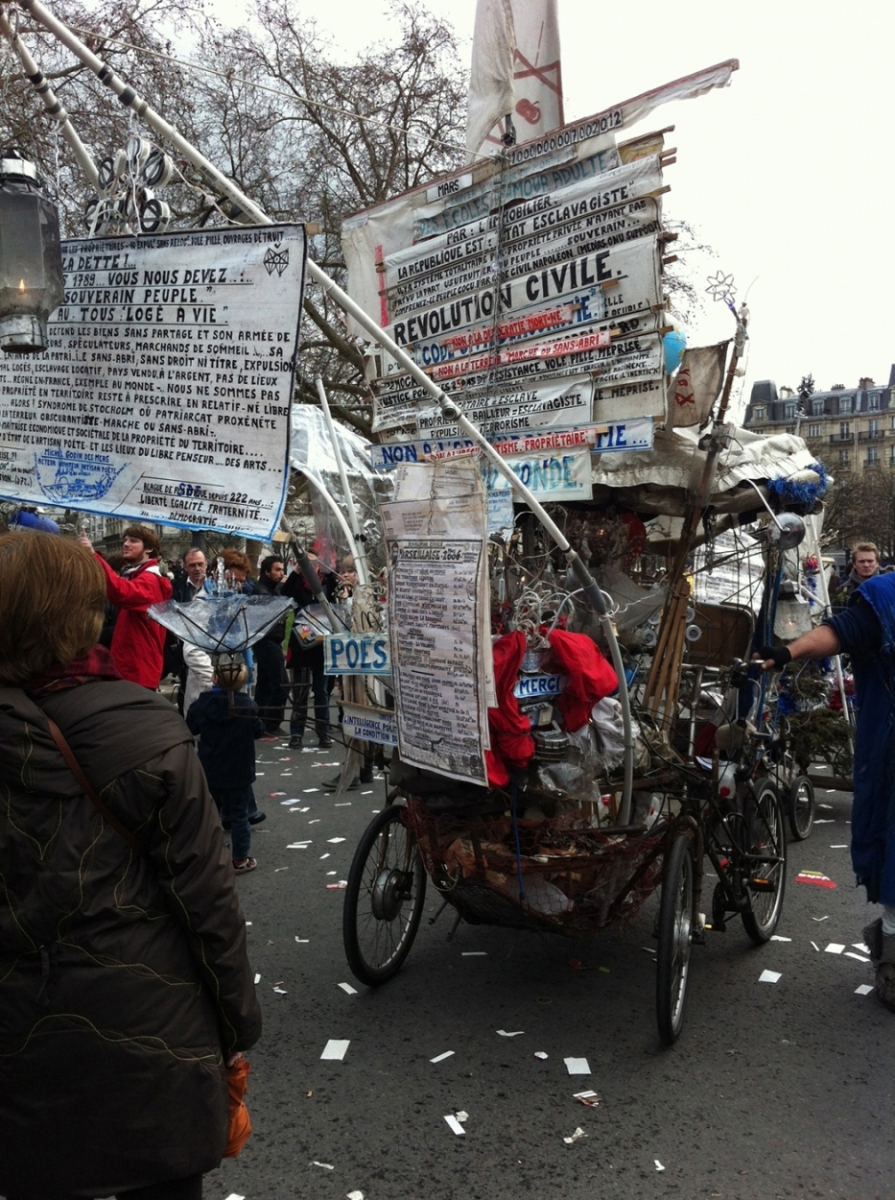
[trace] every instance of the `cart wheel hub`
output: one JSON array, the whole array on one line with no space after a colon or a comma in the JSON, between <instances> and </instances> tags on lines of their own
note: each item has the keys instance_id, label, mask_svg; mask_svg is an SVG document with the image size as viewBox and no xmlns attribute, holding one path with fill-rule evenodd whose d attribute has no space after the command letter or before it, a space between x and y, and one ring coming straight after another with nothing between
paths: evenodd
<instances>
[{"instance_id":1,"label":"cart wheel hub","mask_svg":"<svg viewBox=\"0 0 895 1200\"><path fill-rule=\"evenodd\" d=\"M378 920L391 921L396 918L407 896L406 873L395 869L380 871L371 892L371 905L374 917Z\"/></svg>"}]
</instances>

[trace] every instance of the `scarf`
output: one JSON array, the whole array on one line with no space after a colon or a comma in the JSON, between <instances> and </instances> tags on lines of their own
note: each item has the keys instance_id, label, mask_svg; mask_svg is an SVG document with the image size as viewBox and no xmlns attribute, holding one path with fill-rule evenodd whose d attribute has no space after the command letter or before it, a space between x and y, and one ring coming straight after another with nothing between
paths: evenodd
<instances>
[{"instance_id":1,"label":"scarf","mask_svg":"<svg viewBox=\"0 0 895 1200\"><path fill-rule=\"evenodd\" d=\"M110 652L102 645L96 645L83 656L75 660L66 667L56 666L44 674L30 680L24 690L33 697L38 698L85 683L92 679L118 680L122 678L115 667Z\"/></svg>"}]
</instances>

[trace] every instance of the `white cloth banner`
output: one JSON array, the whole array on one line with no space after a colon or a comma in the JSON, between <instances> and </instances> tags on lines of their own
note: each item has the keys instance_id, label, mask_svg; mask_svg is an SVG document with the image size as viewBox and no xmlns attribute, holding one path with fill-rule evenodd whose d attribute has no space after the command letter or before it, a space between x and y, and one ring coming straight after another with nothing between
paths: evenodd
<instances>
[{"instance_id":1,"label":"white cloth banner","mask_svg":"<svg viewBox=\"0 0 895 1200\"><path fill-rule=\"evenodd\" d=\"M468 102L467 133L467 152L470 159L474 158L494 125L515 108L514 55L516 44L512 0L478 0L476 9Z\"/></svg>"},{"instance_id":2,"label":"white cloth banner","mask_svg":"<svg viewBox=\"0 0 895 1200\"><path fill-rule=\"evenodd\" d=\"M676 427L700 424L708 419L722 387L728 340L712 346L684 350L671 399L671 420Z\"/></svg>"}]
</instances>

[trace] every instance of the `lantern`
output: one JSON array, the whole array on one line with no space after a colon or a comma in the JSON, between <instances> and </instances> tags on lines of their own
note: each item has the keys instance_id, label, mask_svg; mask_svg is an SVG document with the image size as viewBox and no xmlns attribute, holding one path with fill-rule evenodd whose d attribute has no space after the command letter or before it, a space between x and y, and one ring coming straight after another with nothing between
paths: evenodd
<instances>
[{"instance_id":1,"label":"lantern","mask_svg":"<svg viewBox=\"0 0 895 1200\"><path fill-rule=\"evenodd\" d=\"M14 150L5 150L0 158L0 349L9 353L27 353L43 351L47 348L47 322L50 315L60 304L64 295L58 211L47 195L35 166Z\"/></svg>"}]
</instances>

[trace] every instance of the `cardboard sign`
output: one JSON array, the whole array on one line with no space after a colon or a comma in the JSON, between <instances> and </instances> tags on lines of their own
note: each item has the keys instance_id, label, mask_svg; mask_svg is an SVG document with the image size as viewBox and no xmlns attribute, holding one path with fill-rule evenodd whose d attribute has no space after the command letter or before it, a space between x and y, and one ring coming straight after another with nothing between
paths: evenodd
<instances>
[{"instance_id":1,"label":"cardboard sign","mask_svg":"<svg viewBox=\"0 0 895 1200\"><path fill-rule=\"evenodd\" d=\"M391 674L388 633L341 633L327 635L324 639L324 672L328 675L354 675L387 676Z\"/></svg>"}]
</instances>

